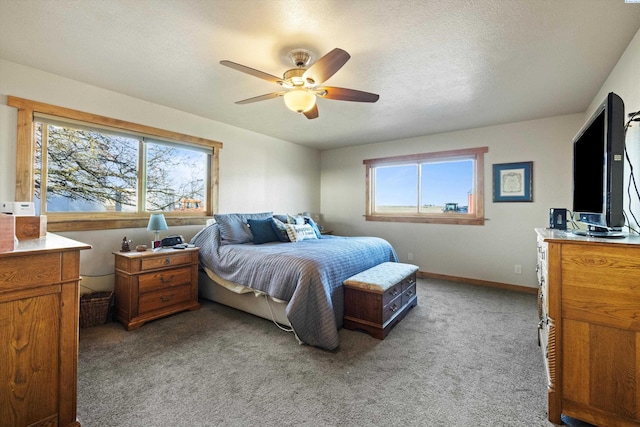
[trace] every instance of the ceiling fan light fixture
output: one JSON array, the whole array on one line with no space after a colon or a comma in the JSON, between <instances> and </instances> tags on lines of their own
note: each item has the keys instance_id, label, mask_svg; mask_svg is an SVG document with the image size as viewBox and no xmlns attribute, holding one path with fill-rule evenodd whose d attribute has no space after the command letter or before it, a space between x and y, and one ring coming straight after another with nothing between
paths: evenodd
<instances>
[{"instance_id":1,"label":"ceiling fan light fixture","mask_svg":"<svg viewBox=\"0 0 640 427\"><path fill-rule=\"evenodd\" d=\"M295 67L284 72L282 78L227 60L223 60L219 63L225 66L279 85L283 88L283 90L239 101L235 104L246 104L271 99L282 96L287 107L293 111L303 115L308 119L315 119L319 117L316 103L318 95L324 99L371 103L377 102L379 98L377 94L346 88L323 86L324 82L330 78L350 59L350 55L342 49L335 48L314 62L311 53L304 49L296 49L290 52L289 56Z\"/></svg>"},{"instance_id":2,"label":"ceiling fan light fixture","mask_svg":"<svg viewBox=\"0 0 640 427\"><path fill-rule=\"evenodd\" d=\"M316 100L316 96L304 89L300 88L289 91L284 94L284 100L285 104L289 109L293 111L301 114L306 112L310 110L314 107Z\"/></svg>"}]
</instances>

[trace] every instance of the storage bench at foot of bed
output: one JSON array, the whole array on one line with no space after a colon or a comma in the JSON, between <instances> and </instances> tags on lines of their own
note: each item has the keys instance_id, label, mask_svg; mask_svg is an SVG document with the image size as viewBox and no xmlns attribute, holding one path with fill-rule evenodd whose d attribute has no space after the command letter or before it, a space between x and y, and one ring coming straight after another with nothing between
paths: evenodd
<instances>
[{"instance_id":1,"label":"storage bench at foot of bed","mask_svg":"<svg viewBox=\"0 0 640 427\"><path fill-rule=\"evenodd\" d=\"M392 327L402 320L409 310L417 305L416 278L417 266L409 264L387 262L378 265L351 277L344 281L344 328L352 330L364 330L376 339L384 339Z\"/></svg>"}]
</instances>

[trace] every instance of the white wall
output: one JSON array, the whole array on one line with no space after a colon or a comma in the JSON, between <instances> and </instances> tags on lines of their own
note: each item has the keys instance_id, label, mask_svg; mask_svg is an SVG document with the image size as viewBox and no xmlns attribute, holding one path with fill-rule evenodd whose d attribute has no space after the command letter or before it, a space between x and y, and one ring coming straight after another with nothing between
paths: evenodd
<instances>
[{"instance_id":1,"label":"white wall","mask_svg":"<svg viewBox=\"0 0 640 427\"><path fill-rule=\"evenodd\" d=\"M585 113L394 141L370 145L323 151L321 155L321 202L324 225L338 234L349 235L376 235L388 239L396 249L401 261L408 262L407 254L412 253L421 271L533 287L537 286L535 271L536 257L534 228L548 226L548 208L571 208L572 139L589 116L610 90L618 93L625 102L627 112L640 110L640 84L638 80L640 59L640 30L634 38ZM488 145L489 151L485 158L485 214L488 219L484 226L479 226L370 222L364 220L365 204L364 159L407 154L456 149ZM533 161L533 203L492 203L492 163ZM636 173L636 181L640 179L640 123L636 123L627 136L627 145ZM514 274L515 264L522 264L522 274ZM639 204L634 201L634 211L638 217Z\"/></svg>"},{"instance_id":2,"label":"white wall","mask_svg":"<svg viewBox=\"0 0 640 427\"><path fill-rule=\"evenodd\" d=\"M548 223L548 208L569 206L571 194L571 140L582 123L583 115L578 114L552 118L393 141L370 145L322 151L321 201L324 225L341 235L375 235L388 239L396 250L401 261L414 263L420 267L420 271L527 286L536 286L535 266L536 262L535 227L545 227ZM483 226L374 222L365 220L365 170L362 160L371 158L476 147L489 146L489 152L485 154L485 215L488 219ZM533 161L533 203L492 203L492 164ZM522 265L522 274L514 274L515 264ZM413 253L413 261L408 261L407 253Z\"/></svg>"},{"instance_id":3,"label":"white wall","mask_svg":"<svg viewBox=\"0 0 640 427\"><path fill-rule=\"evenodd\" d=\"M320 212L320 156L318 151L169 108L6 61L0 59L0 200L14 200L15 190L16 110L6 105L6 97L10 95L178 132L219 141L224 144L220 157L219 212L253 212L273 210L278 213ZM124 235L135 244L147 243L154 236L145 229L127 229L64 233L59 234L93 245L93 250L81 252L81 273L84 277L83 286L100 290L113 288L113 251L119 250ZM168 233L182 234L189 240L201 227L186 227L172 227Z\"/></svg>"}]
</instances>

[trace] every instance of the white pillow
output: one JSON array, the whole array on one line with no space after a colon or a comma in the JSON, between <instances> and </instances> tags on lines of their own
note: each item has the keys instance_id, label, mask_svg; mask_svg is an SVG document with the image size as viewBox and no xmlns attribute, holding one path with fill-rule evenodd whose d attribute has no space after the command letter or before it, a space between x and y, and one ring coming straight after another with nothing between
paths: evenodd
<instances>
[{"instance_id":1,"label":"white pillow","mask_svg":"<svg viewBox=\"0 0 640 427\"><path fill-rule=\"evenodd\" d=\"M293 216L288 214L287 215L287 223L292 224L301 225L305 224L304 217L300 215Z\"/></svg>"},{"instance_id":2,"label":"white pillow","mask_svg":"<svg viewBox=\"0 0 640 427\"><path fill-rule=\"evenodd\" d=\"M295 224L285 224L288 236L291 242L296 242L309 239L317 239L317 236L312 227L308 224L299 225Z\"/></svg>"}]
</instances>

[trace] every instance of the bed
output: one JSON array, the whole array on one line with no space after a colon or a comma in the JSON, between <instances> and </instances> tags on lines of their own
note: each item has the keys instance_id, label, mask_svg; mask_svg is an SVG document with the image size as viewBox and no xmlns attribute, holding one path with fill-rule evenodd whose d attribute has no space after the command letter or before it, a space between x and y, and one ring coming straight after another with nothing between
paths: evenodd
<instances>
[{"instance_id":1,"label":"bed","mask_svg":"<svg viewBox=\"0 0 640 427\"><path fill-rule=\"evenodd\" d=\"M386 240L375 237L356 237L324 236L292 242L273 241L257 244L252 241L237 243L223 238L224 228L222 224L210 224L193 237L191 242L200 248L200 263L203 271L200 275L200 296L291 326L299 342L329 350L337 348L339 344L338 331L343 321L343 281L349 277L383 262L398 262L397 256L393 248Z\"/></svg>"}]
</instances>

